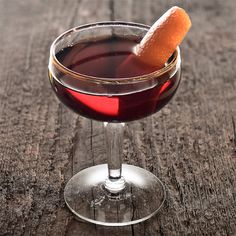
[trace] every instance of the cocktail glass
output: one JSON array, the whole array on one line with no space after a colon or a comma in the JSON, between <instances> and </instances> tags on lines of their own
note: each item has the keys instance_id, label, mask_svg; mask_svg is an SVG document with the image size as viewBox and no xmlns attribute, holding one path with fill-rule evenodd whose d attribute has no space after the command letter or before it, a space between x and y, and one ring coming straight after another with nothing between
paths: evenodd
<instances>
[{"instance_id":1,"label":"cocktail glass","mask_svg":"<svg viewBox=\"0 0 236 236\"><path fill-rule=\"evenodd\" d=\"M87 221L97 224L109 226L121 226L134 224L145 220L153 216L161 207L165 199L165 190L161 181L153 174L142 168L135 166L126 164L122 164L122 155L123 133L125 123L133 120L137 120L151 115L159 110L168 103L177 90L181 76L181 59L179 47L178 47L166 64L164 68L157 70L148 74L132 77L122 78L106 78L90 76L85 74L81 74L68 68L59 61L57 54L62 50L76 44L90 44L106 38L130 38L140 40L145 35L150 26L135 23L114 21L112 22L101 22L80 26L69 30L62 34L52 43L50 51L49 68L49 76L52 87L58 98L66 105L74 111L85 117L103 122L106 143L107 155L107 164L97 165L83 170L74 175L67 184L64 191L64 195L65 201L70 210L77 216ZM114 112L109 112L110 108Z\"/></svg>"}]
</instances>

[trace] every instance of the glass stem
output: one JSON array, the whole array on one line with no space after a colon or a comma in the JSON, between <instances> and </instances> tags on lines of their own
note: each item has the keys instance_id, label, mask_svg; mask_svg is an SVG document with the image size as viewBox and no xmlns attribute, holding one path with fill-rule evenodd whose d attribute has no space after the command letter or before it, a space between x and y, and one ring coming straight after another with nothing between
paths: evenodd
<instances>
[{"instance_id":1,"label":"glass stem","mask_svg":"<svg viewBox=\"0 0 236 236\"><path fill-rule=\"evenodd\" d=\"M106 180L104 185L107 191L113 194L117 194L121 192L125 187L125 181L123 177L122 176L122 163L123 145L123 141L124 123L110 123L104 122L105 136L106 145L107 151L108 173L108 177Z\"/></svg>"}]
</instances>

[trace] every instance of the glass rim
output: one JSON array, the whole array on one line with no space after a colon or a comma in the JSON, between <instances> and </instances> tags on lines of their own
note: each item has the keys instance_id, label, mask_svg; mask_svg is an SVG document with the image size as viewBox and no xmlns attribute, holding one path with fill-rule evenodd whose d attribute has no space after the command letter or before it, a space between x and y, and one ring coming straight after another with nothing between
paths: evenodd
<instances>
[{"instance_id":1,"label":"glass rim","mask_svg":"<svg viewBox=\"0 0 236 236\"><path fill-rule=\"evenodd\" d=\"M121 84L147 81L161 76L166 73L171 71L176 65L180 64L181 60L180 55L180 49L178 45L176 49L172 55L173 58L171 60L167 65L150 73L144 74L139 76L135 76L116 78L112 78L100 77L92 76L80 73L72 70L63 65L57 58L55 52L56 44L64 37L70 34L70 33L85 29L87 29L95 27L110 26L114 25L119 26L126 26L136 28L142 28L148 30L151 26L140 23L129 22L123 21L101 21L99 22L89 23L74 27L60 34L53 42L50 47L50 55L49 64L52 63L59 71L77 79L84 80L97 83L102 83L102 82L106 83L117 84L117 83Z\"/></svg>"}]
</instances>

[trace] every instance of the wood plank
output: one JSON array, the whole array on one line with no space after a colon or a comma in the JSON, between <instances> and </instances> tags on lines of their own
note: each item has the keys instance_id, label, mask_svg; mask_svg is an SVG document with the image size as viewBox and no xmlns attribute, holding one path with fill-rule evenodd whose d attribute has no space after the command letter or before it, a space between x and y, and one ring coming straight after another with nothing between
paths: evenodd
<instances>
[{"instance_id":1,"label":"wood plank","mask_svg":"<svg viewBox=\"0 0 236 236\"><path fill-rule=\"evenodd\" d=\"M77 0L65 1L61 0L41 1L8 1L0 0L0 26L1 30L0 45L5 45L0 48L0 197L0 235L133 235L137 236L150 235L236 235L236 172L236 108L235 79L236 69L233 63L236 59L235 0L224 1L216 0L201 2L194 0L190 1L112 0ZM168 197L164 207L159 214L146 222L130 227L101 227L75 220L64 204L63 191L65 184L74 173L88 166L105 162L103 139L101 124L79 117L59 103L51 90L47 77L47 66L50 44L54 38L65 30L80 24L110 19L132 21L151 24L167 9L173 5L183 6L190 14L193 22L192 30L181 47L183 59L183 79L177 95L162 111L148 118L130 124L126 127L124 149L124 162L134 164L148 169L160 178L166 185Z\"/></svg>"},{"instance_id":2,"label":"wood plank","mask_svg":"<svg viewBox=\"0 0 236 236\"><path fill-rule=\"evenodd\" d=\"M74 143L73 152L73 169L70 177L82 169L97 164L106 163L105 147L103 125L101 122L91 121L87 119L82 117L78 117L77 122L77 126L78 132L76 132L73 143ZM85 23L108 20L112 20L112 6L110 1L104 1L96 2L92 0L90 1L81 1L76 20L75 21L81 22L81 24ZM66 234L66 236L75 236L79 231L81 235L121 235L131 235L131 227L114 227L114 228L99 226L84 222L79 219L71 219L68 224Z\"/></svg>"},{"instance_id":3,"label":"wood plank","mask_svg":"<svg viewBox=\"0 0 236 236\"><path fill-rule=\"evenodd\" d=\"M1 197L2 202L0 211L1 227L1 234L8 235L48 235L54 222L58 206L61 205L61 189L64 182L64 168L68 165L70 157L71 136L74 131L74 115L64 115L65 111L52 93L47 77L47 67L50 42L65 28L70 27L70 11L76 7L76 1L65 4L61 1L52 1L47 5L43 2L37 1L33 3L26 1L1 1L1 22L3 22L1 42L2 47L1 58L3 62L1 66L1 104L0 108L1 120L1 169L3 190Z\"/></svg>"},{"instance_id":4,"label":"wood plank","mask_svg":"<svg viewBox=\"0 0 236 236\"><path fill-rule=\"evenodd\" d=\"M235 60L235 32L231 30L236 18L231 16L236 8L234 1L223 3L216 1L208 1L204 3L196 1L176 1L171 3L163 1L130 1L124 8L124 1L115 1L115 19L136 21L151 25L167 8L174 4L184 7L190 14L193 22L193 26L189 35L181 47L183 59L183 76L181 85L175 98L160 112L151 117L135 123L130 126L130 131L127 135L127 147L133 146L131 155L127 148L126 154L126 161L136 164L148 169L161 178L166 185L168 196L165 206L157 216L146 222L133 227L134 235L234 235L236 231L236 218L235 205L235 133L236 101L235 87L236 83L233 79L235 72L231 62Z\"/></svg>"}]
</instances>

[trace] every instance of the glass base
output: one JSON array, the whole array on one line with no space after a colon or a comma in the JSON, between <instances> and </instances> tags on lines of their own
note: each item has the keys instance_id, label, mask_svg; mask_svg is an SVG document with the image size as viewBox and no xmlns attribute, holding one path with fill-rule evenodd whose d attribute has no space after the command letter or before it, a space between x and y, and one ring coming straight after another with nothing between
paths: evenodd
<instances>
[{"instance_id":1,"label":"glass base","mask_svg":"<svg viewBox=\"0 0 236 236\"><path fill-rule=\"evenodd\" d=\"M108 172L107 164L102 164L85 169L73 176L66 185L64 195L65 201L70 210L77 216L86 221L100 225L111 226L122 226L134 224L141 222L150 218L160 209L164 202L165 198L165 192L163 184L155 175L141 168L135 166L123 164L122 167L122 175L126 182L126 187L121 193L117 194L109 193L104 186L104 183L107 178Z\"/></svg>"}]
</instances>

